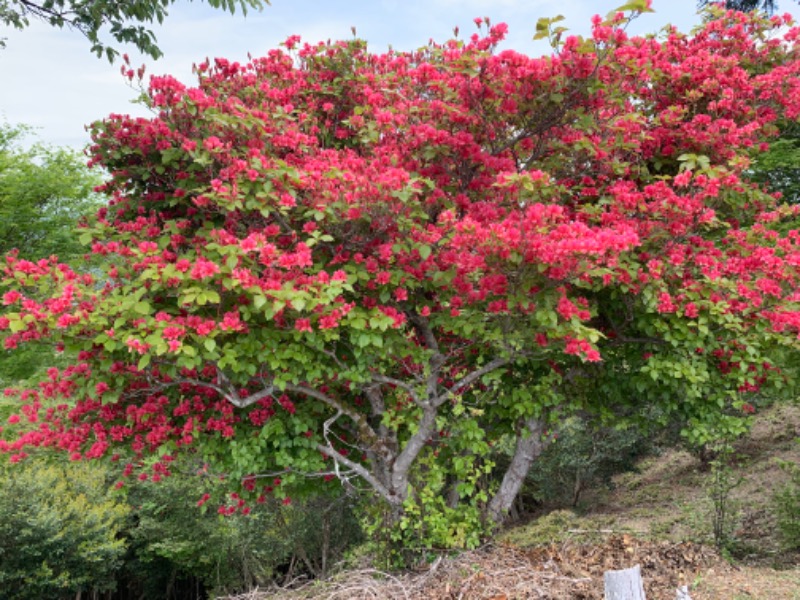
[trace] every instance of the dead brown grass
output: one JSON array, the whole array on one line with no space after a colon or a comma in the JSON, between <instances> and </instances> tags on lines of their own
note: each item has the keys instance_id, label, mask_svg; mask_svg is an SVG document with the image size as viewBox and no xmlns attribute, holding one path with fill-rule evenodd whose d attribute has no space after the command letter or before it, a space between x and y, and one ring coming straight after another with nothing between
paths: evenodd
<instances>
[{"instance_id":1,"label":"dead brown grass","mask_svg":"<svg viewBox=\"0 0 800 600\"><path fill-rule=\"evenodd\" d=\"M699 462L686 452L674 451L644 462L639 473L617 477L615 490L591 496L593 510L581 516L565 511L498 536L496 544L449 558L442 557L416 571L389 573L372 569L348 570L327 580L254 591L230 600L401 600L446 600L475 599L498 600L536 599L551 600L602 600L604 571L641 565L648 600L674 600L676 587L686 585L693 600L800 600L800 556L781 551L769 503L772 493L787 477L776 465L776 459L800 462L800 406L783 406L768 411L757 420L750 436L738 445L736 470L743 480L731 495L740 512L735 534L743 555L732 565L710 546L707 516L702 513L707 499L703 486L705 476Z\"/></svg>"}]
</instances>

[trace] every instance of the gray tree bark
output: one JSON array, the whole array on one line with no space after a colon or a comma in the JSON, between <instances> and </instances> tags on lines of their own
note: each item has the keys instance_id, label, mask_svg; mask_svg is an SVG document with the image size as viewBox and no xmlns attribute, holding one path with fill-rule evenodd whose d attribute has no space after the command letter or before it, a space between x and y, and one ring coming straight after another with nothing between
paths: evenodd
<instances>
[{"instance_id":1,"label":"gray tree bark","mask_svg":"<svg viewBox=\"0 0 800 600\"><path fill-rule=\"evenodd\" d=\"M488 508L489 517L496 523L502 523L512 506L533 463L545 449L546 445L542 438L545 429L543 421L530 417L525 424L528 436L524 430L518 440L513 458L509 467L504 476L499 489L490 502Z\"/></svg>"},{"instance_id":2,"label":"gray tree bark","mask_svg":"<svg viewBox=\"0 0 800 600\"><path fill-rule=\"evenodd\" d=\"M604 572L605 594L605 600L646 600L643 585L640 566L638 565L628 569Z\"/></svg>"}]
</instances>

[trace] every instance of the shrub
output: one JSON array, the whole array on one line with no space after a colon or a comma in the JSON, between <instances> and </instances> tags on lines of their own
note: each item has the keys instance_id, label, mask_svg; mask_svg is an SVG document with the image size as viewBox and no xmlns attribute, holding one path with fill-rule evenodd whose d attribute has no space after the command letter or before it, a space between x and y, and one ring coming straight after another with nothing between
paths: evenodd
<instances>
[{"instance_id":1,"label":"shrub","mask_svg":"<svg viewBox=\"0 0 800 600\"><path fill-rule=\"evenodd\" d=\"M14 600L73 597L82 591L105 592L115 589L115 577L121 563L125 543L118 537L128 510L108 489L104 471L95 465L54 463L38 458L16 465L9 465L4 462L0 465L0 588L3 598Z\"/></svg>"},{"instance_id":2,"label":"shrub","mask_svg":"<svg viewBox=\"0 0 800 600\"><path fill-rule=\"evenodd\" d=\"M529 474L529 482L533 484L533 495L538 501L550 504L575 506L579 503L582 493L591 486L611 484L613 475L634 469L636 461L652 449L652 442L640 429L633 427L622 429L600 425L578 417L573 417L564 422L541 457L534 465Z\"/></svg>"},{"instance_id":3,"label":"shrub","mask_svg":"<svg viewBox=\"0 0 800 600\"><path fill-rule=\"evenodd\" d=\"M269 497L262 503L252 503L246 507L238 507L239 498L224 493L225 480L177 473L159 482L137 482L130 487L128 498L133 507L128 530L129 555L126 570L127 587L136 589L140 598L165 598L179 586L201 587L214 596L244 591L271 583L276 578L290 578L301 573L321 577L361 533L346 497L329 494L284 505L277 498ZM232 514L219 514L235 509Z\"/></svg>"}]
</instances>

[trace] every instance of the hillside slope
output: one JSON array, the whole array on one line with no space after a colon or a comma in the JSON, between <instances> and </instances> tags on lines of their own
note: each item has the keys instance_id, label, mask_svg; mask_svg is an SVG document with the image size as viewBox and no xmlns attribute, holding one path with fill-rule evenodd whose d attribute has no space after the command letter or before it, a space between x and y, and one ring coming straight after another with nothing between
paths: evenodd
<instances>
[{"instance_id":1,"label":"hillside slope","mask_svg":"<svg viewBox=\"0 0 800 600\"><path fill-rule=\"evenodd\" d=\"M800 463L800 406L775 407L758 416L750 435L738 443L731 478L739 483L730 493L732 545L725 558L713 546L709 473L697 458L684 451L669 451L641 463L638 472L618 476L611 490L595 490L583 503L593 508L581 514L557 509L526 524L513 527L497 536L494 543L478 550L438 559L414 572L389 574L370 569L343 571L326 582L310 582L297 589L260 590L238 598L242 600L289 599L479 599L506 600L532 598L551 600L599 600L603 598L603 571L641 564L648 600L674 599L678 586L686 586L693 600L800 600L800 555L781 550L772 501L773 492L788 480L788 474L778 467L778 460Z\"/></svg>"}]
</instances>

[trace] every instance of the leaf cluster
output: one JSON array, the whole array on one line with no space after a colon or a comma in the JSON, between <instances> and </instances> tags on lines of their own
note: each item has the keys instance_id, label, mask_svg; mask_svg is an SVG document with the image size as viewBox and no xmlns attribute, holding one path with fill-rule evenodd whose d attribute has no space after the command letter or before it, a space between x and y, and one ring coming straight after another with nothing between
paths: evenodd
<instances>
[{"instance_id":1,"label":"leaf cluster","mask_svg":"<svg viewBox=\"0 0 800 600\"><path fill-rule=\"evenodd\" d=\"M778 9L778 4L777 0L726 0L725 5L726 8L746 12L756 10L762 10L770 14L774 12ZM702 8L714 3L712 0L698 0L698 7Z\"/></svg>"},{"instance_id":2,"label":"leaf cluster","mask_svg":"<svg viewBox=\"0 0 800 600\"><path fill-rule=\"evenodd\" d=\"M21 465L10 465L5 459L0 466L0 584L3 597L15 600L72 597L81 590L103 592L114 590L116 584L115 575L121 564L124 551L124 543L120 536L129 509L109 491L104 470L88 464L66 464L37 457Z\"/></svg>"},{"instance_id":3,"label":"leaf cluster","mask_svg":"<svg viewBox=\"0 0 800 600\"><path fill-rule=\"evenodd\" d=\"M42 21L54 27L73 29L82 34L91 44L91 51L99 57L105 56L112 63L120 52L103 39L108 35L118 44L131 44L144 54L156 59L163 55L154 33L150 28L153 23L162 23L168 14L168 10L175 0L91 0L87 1L71 0L0 0L0 22L20 30L26 28L32 19ZM238 9L246 14L248 9L261 9L269 0L208 0L208 5L234 13Z\"/></svg>"}]
</instances>

